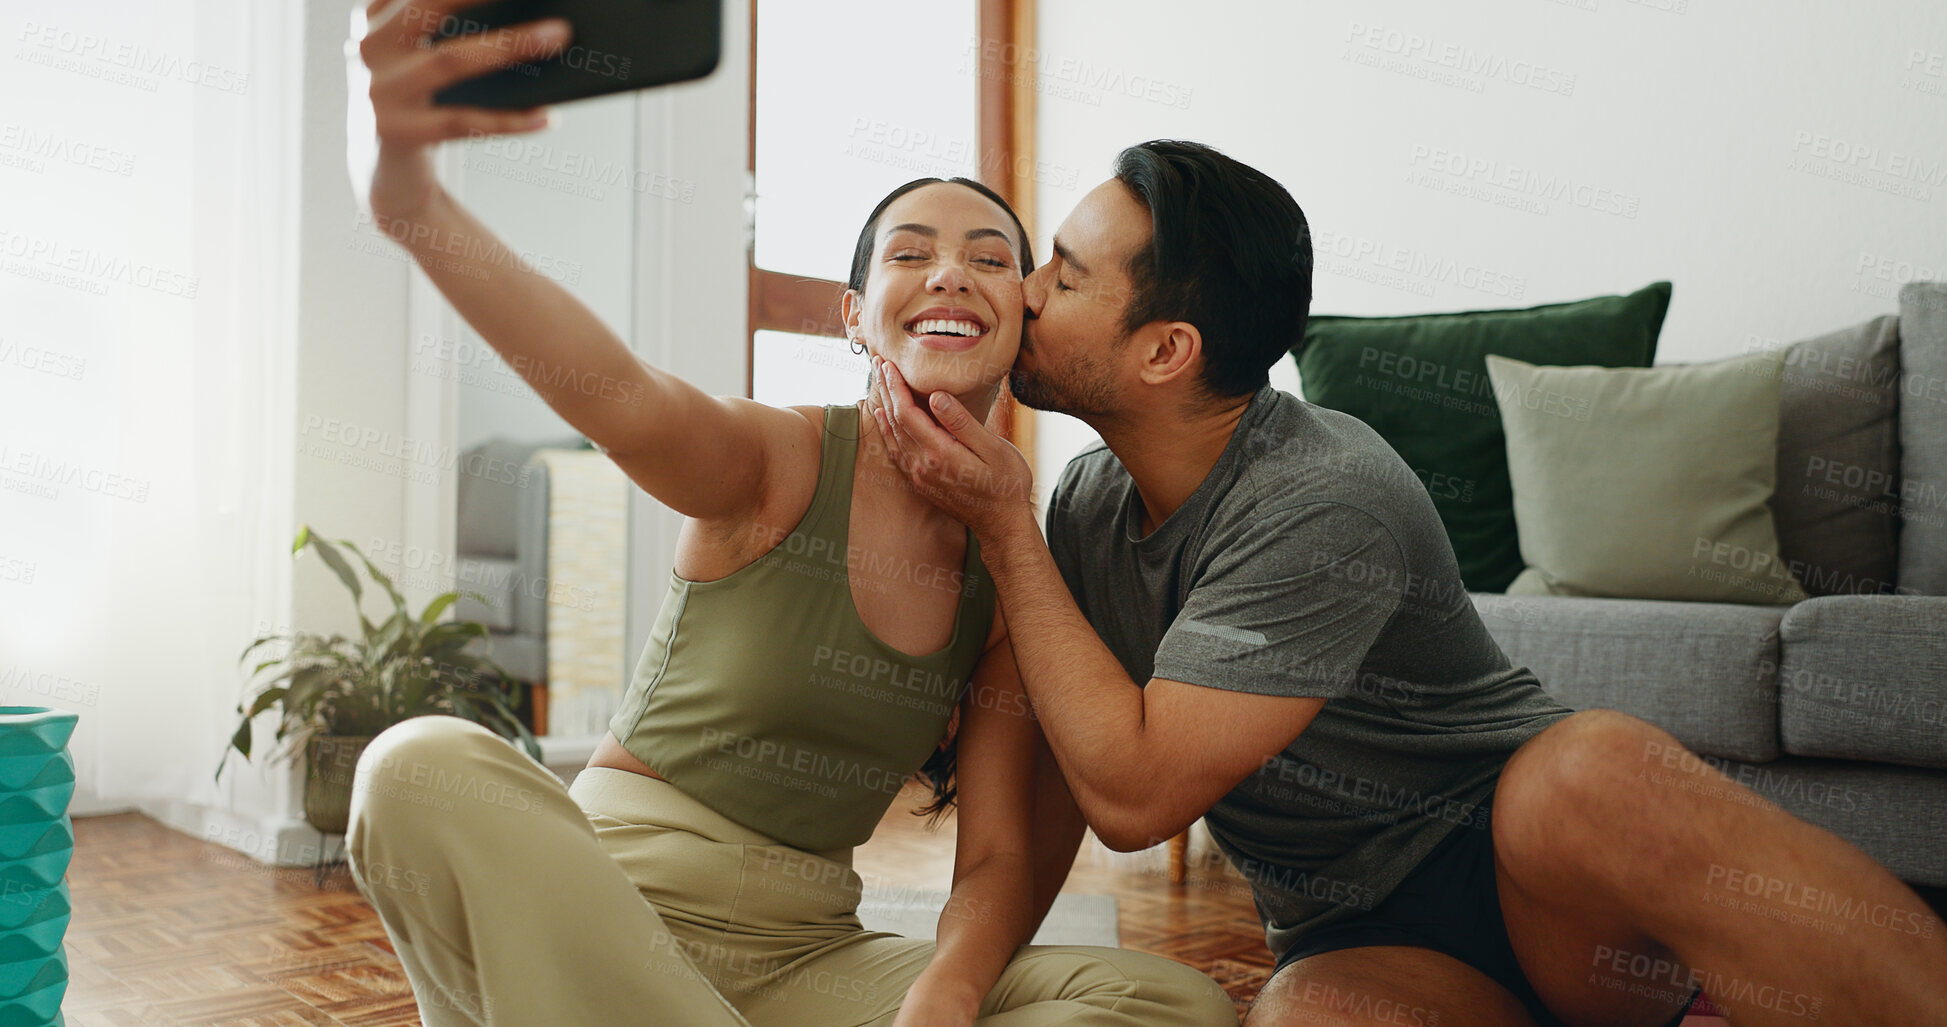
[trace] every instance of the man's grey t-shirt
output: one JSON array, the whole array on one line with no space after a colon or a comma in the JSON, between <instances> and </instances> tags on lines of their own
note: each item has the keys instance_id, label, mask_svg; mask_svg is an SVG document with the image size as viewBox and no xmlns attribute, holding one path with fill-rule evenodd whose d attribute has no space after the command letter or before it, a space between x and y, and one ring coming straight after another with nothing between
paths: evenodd
<instances>
[{"instance_id":1,"label":"man's grey t-shirt","mask_svg":"<svg viewBox=\"0 0 1947 1027\"><path fill-rule=\"evenodd\" d=\"M1572 711L1543 693L1530 670L1513 666L1483 626L1460 579L1457 563L1425 485L1374 430L1350 415L1308 404L1268 384L1254 395L1226 448L1199 488L1150 535L1142 536L1142 502L1123 464L1099 442L1069 461L1049 502L1047 534L1053 555L1080 609L1137 684L1157 678L1249 693L1329 699L1300 737L1220 800L1204 818L1220 846L1250 882L1271 950L1279 955L1304 933L1372 908L1452 829L1487 829L1487 815L1476 810L1517 746Z\"/></svg>"}]
</instances>

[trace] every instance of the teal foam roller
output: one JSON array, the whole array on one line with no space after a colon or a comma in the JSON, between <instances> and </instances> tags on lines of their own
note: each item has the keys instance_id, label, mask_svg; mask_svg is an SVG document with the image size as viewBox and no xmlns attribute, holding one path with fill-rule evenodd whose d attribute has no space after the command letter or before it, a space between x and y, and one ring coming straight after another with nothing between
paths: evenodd
<instances>
[{"instance_id":1,"label":"teal foam roller","mask_svg":"<svg viewBox=\"0 0 1947 1027\"><path fill-rule=\"evenodd\" d=\"M58 979L50 979L33 990L16 996L0 997L0 1025L40 1025L60 1022L60 1007L68 986L67 960L64 950L58 958L44 961L48 967L58 970Z\"/></svg>"},{"instance_id":2,"label":"teal foam roller","mask_svg":"<svg viewBox=\"0 0 1947 1027\"><path fill-rule=\"evenodd\" d=\"M69 976L66 952L57 943L56 951L10 962L0 962L0 1006L10 1000L25 998L57 985L65 986ZM0 1018L0 1025L7 1022L4 1018Z\"/></svg>"},{"instance_id":3,"label":"teal foam roller","mask_svg":"<svg viewBox=\"0 0 1947 1027\"><path fill-rule=\"evenodd\" d=\"M72 756L65 749L56 753L36 753L28 755L0 758L0 793L4 793L42 787L63 782L71 782L76 778Z\"/></svg>"},{"instance_id":4,"label":"teal foam roller","mask_svg":"<svg viewBox=\"0 0 1947 1027\"><path fill-rule=\"evenodd\" d=\"M16 929L0 932L0 964L15 963L32 959L43 959L55 955L60 949L63 937L71 915L70 911L63 911Z\"/></svg>"},{"instance_id":5,"label":"teal foam roller","mask_svg":"<svg viewBox=\"0 0 1947 1027\"><path fill-rule=\"evenodd\" d=\"M13 858L0 861L0 895L17 891L50 888L62 880L73 855L72 833L64 818L60 829L47 832L42 839L26 852Z\"/></svg>"},{"instance_id":6,"label":"teal foam roller","mask_svg":"<svg viewBox=\"0 0 1947 1027\"><path fill-rule=\"evenodd\" d=\"M67 917L71 912L71 900L66 879L49 888L0 890L0 931L9 931L30 926L57 917Z\"/></svg>"},{"instance_id":7,"label":"teal foam roller","mask_svg":"<svg viewBox=\"0 0 1947 1027\"><path fill-rule=\"evenodd\" d=\"M35 820L47 821L60 817L69 806L75 787L73 780L10 793L0 799L0 825L15 824Z\"/></svg>"},{"instance_id":8,"label":"teal foam roller","mask_svg":"<svg viewBox=\"0 0 1947 1027\"><path fill-rule=\"evenodd\" d=\"M7 824L0 822L0 862L28 858L35 854L49 852L63 847L71 849L74 844L71 819L63 813L51 819Z\"/></svg>"},{"instance_id":9,"label":"teal foam roller","mask_svg":"<svg viewBox=\"0 0 1947 1027\"><path fill-rule=\"evenodd\" d=\"M63 751L71 736L79 717L75 713L42 707L0 706L0 759L41 753L49 754Z\"/></svg>"},{"instance_id":10,"label":"teal foam roller","mask_svg":"<svg viewBox=\"0 0 1947 1027\"><path fill-rule=\"evenodd\" d=\"M73 914L64 875L73 856L74 838L68 811L76 785L73 760L66 748L79 718L75 713L42 707L0 706L0 1027L45 1027L65 1023L59 1008L68 987L69 964L62 940Z\"/></svg>"}]
</instances>

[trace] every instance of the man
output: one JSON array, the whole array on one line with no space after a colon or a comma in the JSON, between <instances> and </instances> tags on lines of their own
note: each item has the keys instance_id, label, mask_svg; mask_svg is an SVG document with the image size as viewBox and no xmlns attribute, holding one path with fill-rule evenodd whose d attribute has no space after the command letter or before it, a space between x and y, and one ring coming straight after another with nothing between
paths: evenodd
<instances>
[{"instance_id":1,"label":"man","mask_svg":"<svg viewBox=\"0 0 1947 1027\"><path fill-rule=\"evenodd\" d=\"M1658 1025L1679 1022L1700 984L1739 1023L1937 1024L1947 1008L1947 932L1920 898L1851 844L1788 815L1694 758L1667 732L1615 711L1569 712L1501 652L1477 617L1430 499L1411 469L1365 424L1269 387L1267 369L1303 340L1313 267L1307 223L1287 191L1257 171L1199 144L1156 140L1123 151L1113 178L1088 194L1054 235L1055 256L1023 284L1029 318L1012 388L1027 406L1075 414L1104 439L1069 463L1049 500L1047 545L1034 518L1025 460L944 394L915 398L892 366L880 364L874 414L923 492L973 528L998 589L1023 683L1080 811L1106 845L1132 851L1177 834L1200 816L1251 885L1278 967L1251 1009L1250 1027L1305 1023ZM1811 894L1877 913L1832 925L1792 913Z\"/></svg>"}]
</instances>

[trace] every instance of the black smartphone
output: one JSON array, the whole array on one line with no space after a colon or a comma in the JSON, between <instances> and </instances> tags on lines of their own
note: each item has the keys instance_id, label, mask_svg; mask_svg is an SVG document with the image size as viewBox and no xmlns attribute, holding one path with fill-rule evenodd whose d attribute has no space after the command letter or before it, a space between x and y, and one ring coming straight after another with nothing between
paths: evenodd
<instances>
[{"instance_id":1,"label":"black smartphone","mask_svg":"<svg viewBox=\"0 0 1947 1027\"><path fill-rule=\"evenodd\" d=\"M518 63L452 84L433 95L435 105L461 105L501 109L522 109L699 78L711 72L721 60L722 0L489 0L459 9L443 19L430 35L437 40L553 17L565 18L573 28L568 46L557 56L543 61Z\"/></svg>"}]
</instances>

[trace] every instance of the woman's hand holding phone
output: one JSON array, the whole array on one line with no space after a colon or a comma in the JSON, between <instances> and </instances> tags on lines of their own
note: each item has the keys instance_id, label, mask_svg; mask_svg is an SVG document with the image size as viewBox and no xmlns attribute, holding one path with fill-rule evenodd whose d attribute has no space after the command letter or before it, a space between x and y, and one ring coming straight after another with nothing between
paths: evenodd
<instances>
[{"instance_id":1,"label":"woman's hand holding phone","mask_svg":"<svg viewBox=\"0 0 1947 1027\"><path fill-rule=\"evenodd\" d=\"M432 41L434 31L482 0L373 0L366 9L366 31L357 46L369 75L369 95L378 144L365 199L380 229L395 219L408 218L425 206L439 188L430 155L435 144L450 139L534 131L548 126L547 109L501 110L432 104L433 94L453 83L521 63L549 57L566 47L572 30L564 19L547 19Z\"/></svg>"}]
</instances>

